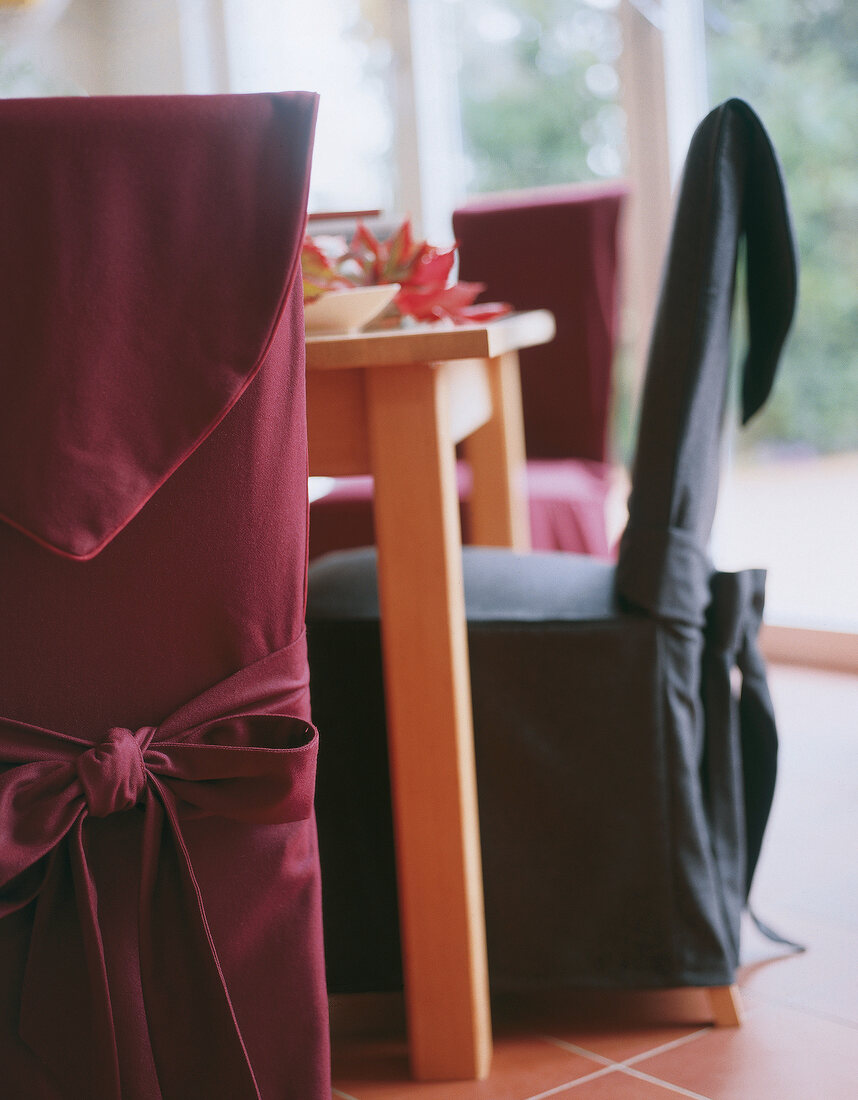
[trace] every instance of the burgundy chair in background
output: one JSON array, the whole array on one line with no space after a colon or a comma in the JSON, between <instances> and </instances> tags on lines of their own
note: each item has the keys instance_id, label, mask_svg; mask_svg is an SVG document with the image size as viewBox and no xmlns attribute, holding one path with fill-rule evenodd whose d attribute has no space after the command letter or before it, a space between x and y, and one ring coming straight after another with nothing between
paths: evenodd
<instances>
[{"instance_id":1,"label":"burgundy chair in background","mask_svg":"<svg viewBox=\"0 0 858 1100\"><path fill-rule=\"evenodd\" d=\"M309 719L304 621L307 550L307 466L300 256L317 97L305 94L22 100L0 102L0 232L4 258L0 276L0 811L0 1093L23 1100L183 1100L201 1096L234 1100L329 1100L330 1085L313 792L317 738Z\"/></svg>"},{"instance_id":2,"label":"burgundy chair in background","mask_svg":"<svg viewBox=\"0 0 858 1100\"><path fill-rule=\"evenodd\" d=\"M487 197L455 210L452 222L460 253L459 279L487 284L481 300L508 301L518 310L547 308L556 316L557 334L551 343L520 352L532 542L535 549L577 552L609 557L605 509L610 484L609 421L618 312L618 226L628 187L624 183L548 187Z\"/></svg>"},{"instance_id":3,"label":"burgundy chair in background","mask_svg":"<svg viewBox=\"0 0 858 1100\"><path fill-rule=\"evenodd\" d=\"M557 337L549 344L520 352L532 542L535 549L575 551L607 558L610 554L605 517L606 499L611 483L608 430L617 317L618 224L627 189L624 184L565 186L496 195L457 209L452 220L460 252L460 279L486 283L481 299L508 301L518 310L548 308L556 315ZM311 504L310 559L329 551L373 544L371 477L338 478L331 492ZM469 470L459 463L459 495L466 503L469 490ZM468 538L467 503L463 504L463 531Z\"/></svg>"}]
</instances>

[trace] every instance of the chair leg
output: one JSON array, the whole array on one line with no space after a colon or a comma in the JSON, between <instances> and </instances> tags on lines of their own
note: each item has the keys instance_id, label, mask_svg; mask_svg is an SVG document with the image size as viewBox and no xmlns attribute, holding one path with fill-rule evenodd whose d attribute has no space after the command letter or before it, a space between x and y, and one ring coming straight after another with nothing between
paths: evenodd
<instances>
[{"instance_id":1,"label":"chair leg","mask_svg":"<svg viewBox=\"0 0 858 1100\"><path fill-rule=\"evenodd\" d=\"M734 984L729 986L716 986L707 988L707 992L714 1026L719 1027L740 1027L743 1017L743 1010L740 991L738 985Z\"/></svg>"}]
</instances>

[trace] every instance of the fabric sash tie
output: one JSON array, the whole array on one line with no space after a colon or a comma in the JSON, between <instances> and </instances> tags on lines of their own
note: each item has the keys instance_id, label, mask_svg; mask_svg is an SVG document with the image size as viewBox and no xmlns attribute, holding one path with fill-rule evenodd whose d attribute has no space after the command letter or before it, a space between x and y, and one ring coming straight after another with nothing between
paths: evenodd
<instances>
[{"instance_id":1,"label":"fabric sash tie","mask_svg":"<svg viewBox=\"0 0 858 1100\"><path fill-rule=\"evenodd\" d=\"M727 730L736 744L727 744L721 739L707 735L706 767L710 814L714 817L714 834L734 850L742 852L741 874L732 885L743 903L747 900L772 802L776 778L778 741L773 708L765 678L765 668L757 642L764 606L765 570L747 570L736 573L714 573L711 582L713 596L706 633L703 686L708 722L713 731ZM730 672L736 667L741 674L737 729ZM722 866L737 866L735 858L720 860ZM734 820L725 819L731 806Z\"/></svg>"},{"instance_id":2,"label":"fabric sash tie","mask_svg":"<svg viewBox=\"0 0 858 1100\"><path fill-rule=\"evenodd\" d=\"M306 820L312 812L318 734L308 722L288 714L263 712L275 700L278 665L287 671L278 698L304 700L303 636L297 649L290 646L223 681L160 724L133 731L115 726L99 744L23 722L0 718L0 919L37 901L21 999L20 1036L72 1095L122 1100L118 1052L96 888L88 860L88 819L135 811L143 814L139 909L140 975L155 1067L164 1096L188 1096L186 1072L173 1058L176 1027L206 1037L206 1080L217 1081L218 1094L237 1100L258 1100L259 1092L237 1021L182 828L187 818L214 815L251 825L268 826ZM181 950L170 950L170 976L160 974L163 948L180 936ZM246 703L256 683L258 705L218 714L228 702ZM301 665L292 685L288 682L297 656Z\"/></svg>"},{"instance_id":3,"label":"fabric sash tie","mask_svg":"<svg viewBox=\"0 0 858 1100\"><path fill-rule=\"evenodd\" d=\"M714 573L711 579L712 597L705 635L703 686L708 727L703 762L703 782L712 829L713 849L728 909L738 914L744 906L760 932L768 939L800 953L805 947L769 928L749 906L749 896L773 800L777 774L778 738L773 706L766 679L766 667L757 642L764 608L766 572L758 569L731 573ZM737 708L734 703L731 673L736 668L742 676Z\"/></svg>"},{"instance_id":4,"label":"fabric sash tie","mask_svg":"<svg viewBox=\"0 0 858 1100\"><path fill-rule=\"evenodd\" d=\"M766 589L766 571L751 568L738 573L714 573L712 579L712 603L707 624L703 687L706 694L706 712L713 729L728 729L739 740L736 746L717 745L716 738L707 737L709 809L718 819L715 834L728 838L731 847L744 849L741 874L735 885L743 903L747 900L769 816L778 770L778 735L762 657L757 644ZM735 722L730 672L736 667L742 675L738 704L738 730ZM741 819L729 824L723 819L727 805L741 814ZM730 859L723 866L736 865L735 859Z\"/></svg>"}]
</instances>

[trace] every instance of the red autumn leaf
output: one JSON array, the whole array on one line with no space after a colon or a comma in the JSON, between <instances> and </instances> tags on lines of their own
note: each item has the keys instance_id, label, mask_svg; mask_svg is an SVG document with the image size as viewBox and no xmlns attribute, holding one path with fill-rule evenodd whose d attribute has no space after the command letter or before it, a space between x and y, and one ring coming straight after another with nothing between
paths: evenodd
<instances>
[{"instance_id":1,"label":"red autumn leaf","mask_svg":"<svg viewBox=\"0 0 858 1100\"><path fill-rule=\"evenodd\" d=\"M352 239L348 251L343 260L350 260L356 263L360 271L360 277L355 281L357 285L373 285L387 280L382 279L383 265L382 254L382 245L363 223L359 221Z\"/></svg>"},{"instance_id":2,"label":"red autumn leaf","mask_svg":"<svg viewBox=\"0 0 858 1100\"><path fill-rule=\"evenodd\" d=\"M440 288L436 286L403 288L396 296L394 303L401 312L418 320L455 319L460 316L462 308L472 304L477 295L484 289L483 284L473 283L460 283L450 287Z\"/></svg>"},{"instance_id":3,"label":"red autumn leaf","mask_svg":"<svg viewBox=\"0 0 858 1100\"><path fill-rule=\"evenodd\" d=\"M366 226L363 222L358 222L351 243L352 250L356 250L361 249L368 252L373 255L378 255L380 250L380 243L370 230Z\"/></svg>"},{"instance_id":4,"label":"red autumn leaf","mask_svg":"<svg viewBox=\"0 0 858 1100\"><path fill-rule=\"evenodd\" d=\"M325 254L309 236L305 236L302 248L301 260L303 284L303 296L305 302L314 301L329 290L342 288L350 284L337 271Z\"/></svg>"},{"instance_id":5,"label":"red autumn leaf","mask_svg":"<svg viewBox=\"0 0 858 1100\"><path fill-rule=\"evenodd\" d=\"M307 237L302 255L305 301L312 301L328 290L342 287L397 283L401 286L392 306L401 314L422 321L445 319L460 322L487 320L509 311L510 307L502 303L472 304L483 288L482 284L462 283L446 286L455 261L456 247L438 249L423 241L414 241L410 219L405 219L392 236L381 241L360 221L349 244L343 239L328 238L326 245L335 244L333 254L327 254Z\"/></svg>"},{"instance_id":6,"label":"red autumn leaf","mask_svg":"<svg viewBox=\"0 0 858 1100\"><path fill-rule=\"evenodd\" d=\"M410 219L406 218L398 230L382 247L383 251L385 282L401 282L408 279L428 247L425 242L414 243Z\"/></svg>"},{"instance_id":7,"label":"red autumn leaf","mask_svg":"<svg viewBox=\"0 0 858 1100\"><path fill-rule=\"evenodd\" d=\"M509 303L501 302L486 302L463 307L458 311L457 320L479 323L494 319L509 313L513 310Z\"/></svg>"},{"instance_id":8,"label":"red autumn leaf","mask_svg":"<svg viewBox=\"0 0 858 1100\"><path fill-rule=\"evenodd\" d=\"M446 251L440 251L432 248L427 251L415 265L407 285L413 285L428 286L434 283L445 287L455 261L455 246Z\"/></svg>"}]
</instances>

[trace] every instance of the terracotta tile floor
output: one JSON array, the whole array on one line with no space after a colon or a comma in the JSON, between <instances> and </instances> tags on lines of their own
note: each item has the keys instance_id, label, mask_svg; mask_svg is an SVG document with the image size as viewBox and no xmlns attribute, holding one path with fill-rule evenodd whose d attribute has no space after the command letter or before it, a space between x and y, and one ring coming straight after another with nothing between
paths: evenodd
<instances>
[{"instance_id":1,"label":"terracotta tile floor","mask_svg":"<svg viewBox=\"0 0 858 1100\"><path fill-rule=\"evenodd\" d=\"M494 999L495 1052L491 1077L481 1082L418 1084L409 1081L401 1002L397 997L337 998L332 1005L335 1099L340 1100L540 1100L556 1097L571 1100L669 1100L678 1096L710 1100L854 1100L858 1095L858 677L789 668L772 669L772 688L781 728L781 767L778 791L754 893L754 903L763 918L809 946L805 955L777 955L768 942L750 933L745 951L749 961L739 974L747 1017L741 1029L714 1029L708 1025L706 1001L698 991L535 995Z\"/></svg>"}]
</instances>

